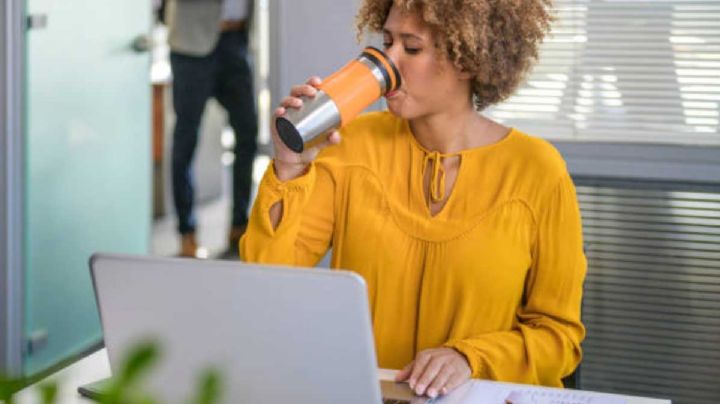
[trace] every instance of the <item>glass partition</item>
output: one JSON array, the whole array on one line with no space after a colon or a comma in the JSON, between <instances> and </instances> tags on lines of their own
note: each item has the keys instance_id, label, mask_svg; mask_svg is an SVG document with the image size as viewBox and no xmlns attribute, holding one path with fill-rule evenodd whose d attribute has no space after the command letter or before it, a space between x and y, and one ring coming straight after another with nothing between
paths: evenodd
<instances>
[{"instance_id":1,"label":"glass partition","mask_svg":"<svg viewBox=\"0 0 720 404\"><path fill-rule=\"evenodd\" d=\"M70 0L27 0L27 11L31 22L38 22L27 32L26 53L26 100L24 236L24 331L27 349L24 358L24 374L33 375L101 341L101 333L88 267L88 258L95 251L146 253L150 244L151 212L151 150L149 54L132 48L134 38L149 33L151 22L151 5L149 0L97 1Z\"/></svg>"}]
</instances>

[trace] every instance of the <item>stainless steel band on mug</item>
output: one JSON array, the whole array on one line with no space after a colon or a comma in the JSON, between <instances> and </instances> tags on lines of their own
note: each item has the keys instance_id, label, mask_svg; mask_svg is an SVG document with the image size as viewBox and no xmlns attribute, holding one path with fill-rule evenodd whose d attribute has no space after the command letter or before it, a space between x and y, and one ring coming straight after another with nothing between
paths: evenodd
<instances>
[{"instance_id":1,"label":"stainless steel band on mug","mask_svg":"<svg viewBox=\"0 0 720 404\"><path fill-rule=\"evenodd\" d=\"M372 46L369 46L364 49L371 49L379 54L383 56L388 66L392 69L392 74L395 79L394 85L390 75L391 73L387 71L386 64L373 54L365 50L358 59L369 67L373 73L377 78L376 69L379 71L383 78L382 83L386 83L383 89L383 94L398 89L401 85L401 77L397 68L384 52ZM362 60L364 58L369 61L370 65Z\"/></svg>"},{"instance_id":2,"label":"stainless steel band on mug","mask_svg":"<svg viewBox=\"0 0 720 404\"><path fill-rule=\"evenodd\" d=\"M311 139L327 130L322 128L329 128L338 127L341 122L341 114L333 100L323 90L318 90L314 98L303 97L303 107L300 109L288 109L285 116L277 118L276 122L278 133L285 144L292 150L296 152L301 152L304 147L304 142Z\"/></svg>"},{"instance_id":3,"label":"stainless steel band on mug","mask_svg":"<svg viewBox=\"0 0 720 404\"><path fill-rule=\"evenodd\" d=\"M381 86L383 94L389 91L388 88L390 85L390 78L387 74L386 70L370 59L364 54L357 58L358 62L368 67L371 72Z\"/></svg>"}]
</instances>

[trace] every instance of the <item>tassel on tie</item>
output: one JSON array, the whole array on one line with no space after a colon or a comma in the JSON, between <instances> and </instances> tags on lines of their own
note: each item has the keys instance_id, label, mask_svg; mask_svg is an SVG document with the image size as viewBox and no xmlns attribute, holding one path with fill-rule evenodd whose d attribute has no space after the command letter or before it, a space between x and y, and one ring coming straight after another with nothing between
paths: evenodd
<instances>
[{"instance_id":1,"label":"tassel on tie","mask_svg":"<svg viewBox=\"0 0 720 404\"><path fill-rule=\"evenodd\" d=\"M430 187L430 197L432 202L437 203L445 199L445 169L442 163L442 155L436 151L435 152L431 152L425 155L424 160L424 170L427 168L428 162L432 162L432 173Z\"/></svg>"}]
</instances>

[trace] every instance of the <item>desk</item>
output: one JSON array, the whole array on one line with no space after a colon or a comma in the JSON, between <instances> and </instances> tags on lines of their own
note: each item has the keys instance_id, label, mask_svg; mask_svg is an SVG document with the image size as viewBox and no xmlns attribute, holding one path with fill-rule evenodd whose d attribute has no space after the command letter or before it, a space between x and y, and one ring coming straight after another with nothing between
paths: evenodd
<instances>
[{"instance_id":1,"label":"desk","mask_svg":"<svg viewBox=\"0 0 720 404\"><path fill-rule=\"evenodd\" d=\"M80 396L77 392L77 387L86 384L109 377L111 373L106 350L102 349L88 356L48 377L43 381L54 381L58 383L58 404L86 404L94 402ZM37 390L34 385L19 392L14 401L20 404L35 404L40 402ZM670 400L664 400L630 396L620 396L629 404L671 404ZM391 370L380 370L378 376L380 380L392 380L396 372ZM496 383L500 385L511 385L507 383ZM527 386L519 385L512 385L521 388Z\"/></svg>"},{"instance_id":2,"label":"desk","mask_svg":"<svg viewBox=\"0 0 720 404\"><path fill-rule=\"evenodd\" d=\"M111 376L111 372L107 355L105 348L89 355L75 363L51 375L42 381L28 387L21 391L14 397L15 403L22 404L36 404L41 402L37 391L36 386L46 381L53 381L58 383L58 395L57 404L84 404L95 403L94 401L81 397L77 392L78 386L84 385Z\"/></svg>"}]
</instances>

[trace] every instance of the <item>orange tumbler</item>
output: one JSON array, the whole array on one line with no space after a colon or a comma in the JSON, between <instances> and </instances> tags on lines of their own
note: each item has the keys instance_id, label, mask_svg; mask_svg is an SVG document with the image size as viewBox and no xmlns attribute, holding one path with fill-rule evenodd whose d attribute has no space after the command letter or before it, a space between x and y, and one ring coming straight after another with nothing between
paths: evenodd
<instances>
[{"instance_id":1,"label":"orange tumbler","mask_svg":"<svg viewBox=\"0 0 720 404\"><path fill-rule=\"evenodd\" d=\"M305 143L319 135L344 126L370 105L385 94L400 88L401 79L398 69L384 52L373 47L366 47L358 58L352 61L325 79L314 98L303 97L303 106L299 109L288 109L286 114L276 119L276 129L283 142L292 150L299 153L303 151Z\"/></svg>"}]
</instances>

